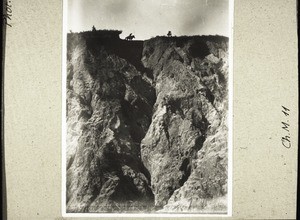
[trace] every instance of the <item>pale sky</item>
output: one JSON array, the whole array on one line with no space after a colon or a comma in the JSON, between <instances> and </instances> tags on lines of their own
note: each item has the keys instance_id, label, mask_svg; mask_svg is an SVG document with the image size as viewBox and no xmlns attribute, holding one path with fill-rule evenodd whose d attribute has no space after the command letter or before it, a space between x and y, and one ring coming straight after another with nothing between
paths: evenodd
<instances>
[{"instance_id":1,"label":"pale sky","mask_svg":"<svg viewBox=\"0 0 300 220\"><path fill-rule=\"evenodd\" d=\"M91 30L93 25L98 29L111 29L122 30L121 38L126 37L129 33L133 33L137 39L143 40L160 35L166 35L169 30L176 36L185 35L217 35L229 36L229 0L68 0L68 31L78 32L82 31Z\"/></svg>"}]
</instances>

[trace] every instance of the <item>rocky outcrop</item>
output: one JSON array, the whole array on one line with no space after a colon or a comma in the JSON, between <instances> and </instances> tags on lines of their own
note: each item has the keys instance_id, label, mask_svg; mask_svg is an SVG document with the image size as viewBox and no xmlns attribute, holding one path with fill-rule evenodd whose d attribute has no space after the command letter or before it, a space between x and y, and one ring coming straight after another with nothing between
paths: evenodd
<instances>
[{"instance_id":1,"label":"rocky outcrop","mask_svg":"<svg viewBox=\"0 0 300 220\"><path fill-rule=\"evenodd\" d=\"M220 36L168 37L158 37L145 41L125 41L118 39L105 39L94 37L87 37L83 34L68 34L67 104L67 212L167 212L171 211L222 212L226 211L227 179L227 120L228 98L227 92L228 70L228 39Z\"/></svg>"},{"instance_id":2,"label":"rocky outcrop","mask_svg":"<svg viewBox=\"0 0 300 220\"><path fill-rule=\"evenodd\" d=\"M227 128L226 123L227 103L227 46L226 41L221 42L209 41L202 37L191 38L185 38L175 41L167 39L153 39L145 43L143 62L145 66L153 70L157 98L154 107L152 122L144 139L141 144L142 160L151 175L151 180L156 206L165 206L163 210L170 211L198 211L206 207L199 205L199 200L207 201L214 198L226 196L227 190Z\"/></svg>"}]
</instances>

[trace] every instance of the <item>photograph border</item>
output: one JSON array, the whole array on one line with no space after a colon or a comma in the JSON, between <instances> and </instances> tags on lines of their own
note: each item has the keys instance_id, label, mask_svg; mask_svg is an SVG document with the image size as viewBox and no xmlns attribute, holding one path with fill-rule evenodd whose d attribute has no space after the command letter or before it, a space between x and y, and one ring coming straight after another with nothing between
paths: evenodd
<instances>
[{"instance_id":1,"label":"photograph border","mask_svg":"<svg viewBox=\"0 0 300 220\"><path fill-rule=\"evenodd\" d=\"M229 14L228 32L229 34L229 52L228 93L228 114L227 118L228 128L228 151L227 194L227 214L209 213L210 214L202 213L138 213L66 213L66 208L66 139L67 126L66 119L66 84L67 52L68 14L68 0L63 0L63 36L62 40L63 44L62 49L62 97L62 126L61 124L62 132L62 142L61 146L62 158L61 162L62 164L61 190L62 214L63 217L177 217L232 217L232 208L233 180L233 110L233 42L234 20L234 0L228 0Z\"/></svg>"}]
</instances>

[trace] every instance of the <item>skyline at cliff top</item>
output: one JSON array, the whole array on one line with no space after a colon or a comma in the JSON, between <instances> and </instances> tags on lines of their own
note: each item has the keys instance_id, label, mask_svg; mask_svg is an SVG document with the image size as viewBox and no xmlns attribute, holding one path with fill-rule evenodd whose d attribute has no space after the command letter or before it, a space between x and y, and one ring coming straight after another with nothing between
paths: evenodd
<instances>
[{"instance_id":1,"label":"skyline at cliff top","mask_svg":"<svg viewBox=\"0 0 300 220\"><path fill-rule=\"evenodd\" d=\"M169 30L174 35L178 36L185 35L218 35L229 36L229 0L189 0L187 1L179 0L105 0L68 0L67 18L68 27L67 31L79 32L92 30L93 24L97 30L102 29L114 29L123 31L120 37L124 38L132 32L138 40L143 40L160 35L166 35Z\"/></svg>"}]
</instances>

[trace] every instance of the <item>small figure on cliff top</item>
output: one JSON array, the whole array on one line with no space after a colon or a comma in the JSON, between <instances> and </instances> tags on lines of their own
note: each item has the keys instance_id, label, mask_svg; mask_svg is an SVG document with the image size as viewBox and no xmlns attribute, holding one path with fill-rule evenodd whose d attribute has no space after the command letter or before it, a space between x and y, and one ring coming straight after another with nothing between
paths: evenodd
<instances>
[{"instance_id":1,"label":"small figure on cliff top","mask_svg":"<svg viewBox=\"0 0 300 220\"><path fill-rule=\"evenodd\" d=\"M169 30L167 36L170 37L172 36L171 30L170 32Z\"/></svg>"},{"instance_id":2,"label":"small figure on cliff top","mask_svg":"<svg viewBox=\"0 0 300 220\"><path fill-rule=\"evenodd\" d=\"M96 31L96 29L94 25L93 24L92 31Z\"/></svg>"},{"instance_id":3,"label":"small figure on cliff top","mask_svg":"<svg viewBox=\"0 0 300 220\"><path fill-rule=\"evenodd\" d=\"M136 37L134 35L133 36L131 32L130 35L125 38L125 40L131 40Z\"/></svg>"}]
</instances>

